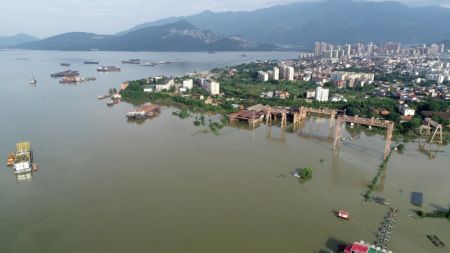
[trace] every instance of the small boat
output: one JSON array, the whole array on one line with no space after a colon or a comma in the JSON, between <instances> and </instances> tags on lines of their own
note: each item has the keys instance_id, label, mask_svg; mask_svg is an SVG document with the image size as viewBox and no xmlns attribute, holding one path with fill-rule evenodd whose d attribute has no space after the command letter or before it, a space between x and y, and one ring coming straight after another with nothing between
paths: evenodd
<instances>
[{"instance_id":1,"label":"small boat","mask_svg":"<svg viewBox=\"0 0 450 253\"><path fill-rule=\"evenodd\" d=\"M446 246L436 235L427 235L427 237L436 247L440 247L442 248Z\"/></svg>"},{"instance_id":2,"label":"small boat","mask_svg":"<svg viewBox=\"0 0 450 253\"><path fill-rule=\"evenodd\" d=\"M118 99L108 99L106 102L106 103L108 106L112 106L112 105L120 103L120 100Z\"/></svg>"},{"instance_id":3,"label":"small boat","mask_svg":"<svg viewBox=\"0 0 450 253\"><path fill-rule=\"evenodd\" d=\"M104 99L112 96L110 95L112 94L107 93L109 94L100 95L96 98L100 99Z\"/></svg>"},{"instance_id":4,"label":"small boat","mask_svg":"<svg viewBox=\"0 0 450 253\"><path fill-rule=\"evenodd\" d=\"M37 81L33 76L31 80L30 79L30 84L34 85L38 82Z\"/></svg>"},{"instance_id":5,"label":"small boat","mask_svg":"<svg viewBox=\"0 0 450 253\"><path fill-rule=\"evenodd\" d=\"M148 66L152 67L158 65L156 63L152 62L147 62L139 65L142 66Z\"/></svg>"},{"instance_id":6,"label":"small boat","mask_svg":"<svg viewBox=\"0 0 450 253\"><path fill-rule=\"evenodd\" d=\"M69 63L60 63L60 66L67 67L71 66L70 65Z\"/></svg>"},{"instance_id":7,"label":"small boat","mask_svg":"<svg viewBox=\"0 0 450 253\"><path fill-rule=\"evenodd\" d=\"M390 203L385 200L387 199L380 197L373 197L373 199L376 203L384 205L390 205Z\"/></svg>"},{"instance_id":8,"label":"small boat","mask_svg":"<svg viewBox=\"0 0 450 253\"><path fill-rule=\"evenodd\" d=\"M344 210L340 210L336 213L337 217L347 220L351 219L350 218L350 216L348 212Z\"/></svg>"},{"instance_id":9,"label":"small boat","mask_svg":"<svg viewBox=\"0 0 450 253\"><path fill-rule=\"evenodd\" d=\"M10 153L8 156L7 162L7 166L12 166L14 165L15 155L14 153Z\"/></svg>"},{"instance_id":10,"label":"small boat","mask_svg":"<svg viewBox=\"0 0 450 253\"><path fill-rule=\"evenodd\" d=\"M38 166L37 163L33 163L32 166L32 170L33 172L38 170Z\"/></svg>"},{"instance_id":11,"label":"small boat","mask_svg":"<svg viewBox=\"0 0 450 253\"><path fill-rule=\"evenodd\" d=\"M84 64L99 64L99 61L98 60L95 60L91 61L84 61Z\"/></svg>"},{"instance_id":12,"label":"small boat","mask_svg":"<svg viewBox=\"0 0 450 253\"><path fill-rule=\"evenodd\" d=\"M122 61L122 64L138 64L142 63L140 61L140 59L128 59L130 60L126 60Z\"/></svg>"}]
</instances>

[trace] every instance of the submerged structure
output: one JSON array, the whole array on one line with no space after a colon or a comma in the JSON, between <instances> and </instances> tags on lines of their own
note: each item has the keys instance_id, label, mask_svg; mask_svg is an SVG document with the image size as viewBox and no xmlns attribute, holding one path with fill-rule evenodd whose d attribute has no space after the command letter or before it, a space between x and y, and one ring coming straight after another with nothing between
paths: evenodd
<instances>
[{"instance_id":1,"label":"submerged structure","mask_svg":"<svg viewBox=\"0 0 450 253\"><path fill-rule=\"evenodd\" d=\"M144 119L149 117L153 117L160 113L160 106L156 104L148 103L146 103L132 111L128 112L126 115L128 119Z\"/></svg>"}]
</instances>

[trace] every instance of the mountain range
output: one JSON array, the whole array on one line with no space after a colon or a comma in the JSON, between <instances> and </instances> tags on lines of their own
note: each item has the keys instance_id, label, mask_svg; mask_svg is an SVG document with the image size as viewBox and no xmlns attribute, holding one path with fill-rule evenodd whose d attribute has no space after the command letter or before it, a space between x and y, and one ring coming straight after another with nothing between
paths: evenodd
<instances>
[{"instance_id":1,"label":"mountain range","mask_svg":"<svg viewBox=\"0 0 450 253\"><path fill-rule=\"evenodd\" d=\"M19 34L11 36L0 36L0 47L6 47L22 43L25 43L39 40L36 37L28 35L22 33L20 34Z\"/></svg>"},{"instance_id":2,"label":"mountain range","mask_svg":"<svg viewBox=\"0 0 450 253\"><path fill-rule=\"evenodd\" d=\"M173 17L145 23L118 34L123 34L136 29L174 22L182 19L190 22L201 29L205 29L220 34L237 34L253 41L276 44L284 44L301 45L311 47L315 41L323 41L334 43L375 42L397 41L410 44L438 42L444 40L450 39L450 9L436 6L418 7L409 7L400 3L391 1L379 2L343 0L328 0L317 2L299 2L287 5L277 6L246 12L216 12L206 11L196 15L181 17Z\"/></svg>"},{"instance_id":3,"label":"mountain range","mask_svg":"<svg viewBox=\"0 0 450 253\"><path fill-rule=\"evenodd\" d=\"M74 32L61 34L37 41L15 45L10 48L15 48L39 50L94 50L92 49L107 51L233 51L272 50L273 46L266 44L260 44L251 42L239 36L220 36L208 31L201 30L184 20L180 20L173 23L154 26L145 27L122 34L116 35L102 35L90 33Z\"/></svg>"},{"instance_id":4,"label":"mountain range","mask_svg":"<svg viewBox=\"0 0 450 253\"><path fill-rule=\"evenodd\" d=\"M381 2L345 0L326 0L317 2L300 2L250 11L232 12L218 12L206 11L195 15L180 17L171 17L138 25L128 30L112 35L103 35L88 33L67 33L50 37L42 40L23 43L7 47L30 49L57 50L88 50L92 49L125 51L205 51L274 50L274 45L283 46L290 45L311 48L315 41L325 41L331 43L380 42L395 41L409 44L447 42L450 38L450 9L436 6L418 7L409 7L400 3L391 1Z\"/></svg>"}]
</instances>

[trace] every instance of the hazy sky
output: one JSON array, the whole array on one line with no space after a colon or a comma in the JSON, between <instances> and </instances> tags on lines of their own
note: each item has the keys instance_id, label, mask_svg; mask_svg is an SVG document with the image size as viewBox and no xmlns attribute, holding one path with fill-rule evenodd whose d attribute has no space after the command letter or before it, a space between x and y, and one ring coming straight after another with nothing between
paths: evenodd
<instances>
[{"instance_id":1,"label":"hazy sky","mask_svg":"<svg viewBox=\"0 0 450 253\"><path fill-rule=\"evenodd\" d=\"M280 4L296 2L306 0L0 0L0 35L11 35L23 32L40 37L44 37L64 32L75 31L91 32L107 34L112 34L129 28L140 23L156 20L164 17L189 15L198 13L205 10L221 11L234 10L250 10ZM407 5L428 5L432 4L450 7L450 0L399 0Z\"/></svg>"}]
</instances>

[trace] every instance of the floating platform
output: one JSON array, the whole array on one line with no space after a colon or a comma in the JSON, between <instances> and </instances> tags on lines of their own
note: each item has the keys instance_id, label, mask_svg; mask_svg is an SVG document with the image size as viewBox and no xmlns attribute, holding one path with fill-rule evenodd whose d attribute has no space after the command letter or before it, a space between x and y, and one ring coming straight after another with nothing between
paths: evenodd
<instances>
[{"instance_id":1,"label":"floating platform","mask_svg":"<svg viewBox=\"0 0 450 253\"><path fill-rule=\"evenodd\" d=\"M419 207L422 207L423 201L423 193L421 192L412 192L411 197L411 202L414 206L415 205Z\"/></svg>"}]
</instances>

